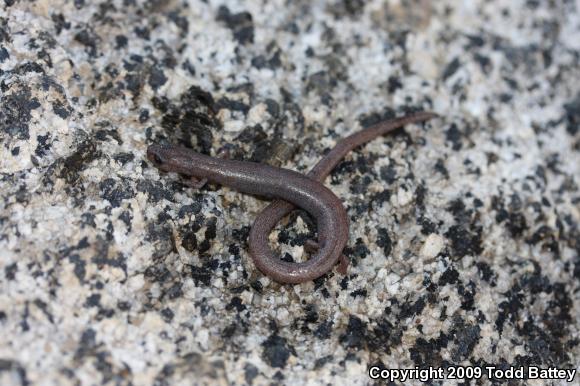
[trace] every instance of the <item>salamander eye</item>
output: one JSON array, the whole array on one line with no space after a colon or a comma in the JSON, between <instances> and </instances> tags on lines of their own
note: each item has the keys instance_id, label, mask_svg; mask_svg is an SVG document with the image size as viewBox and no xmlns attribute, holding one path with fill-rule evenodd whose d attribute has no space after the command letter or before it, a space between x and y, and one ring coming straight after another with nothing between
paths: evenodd
<instances>
[{"instance_id":1,"label":"salamander eye","mask_svg":"<svg viewBox=\"0 0 580 386\"><path fill-rule=\"evenodd\" d=\"M147 157L151 163L152 162L157 168L165 163L163 158L164 158L162 154L160 154L160 151L154 146L150 146L147 150Z\"/></svg>"}]
</instances>

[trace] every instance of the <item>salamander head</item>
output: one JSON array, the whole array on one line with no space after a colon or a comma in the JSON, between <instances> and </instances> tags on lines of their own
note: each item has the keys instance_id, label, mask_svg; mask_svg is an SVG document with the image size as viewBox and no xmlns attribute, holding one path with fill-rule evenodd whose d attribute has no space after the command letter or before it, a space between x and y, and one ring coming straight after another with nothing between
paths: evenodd
<instances>
[{"instance_id":1,"label":"salamander head","mask_svg":"<svg viewBox=\"0 0 580 386\"><path fill-rule=\"evenodd\" d=\"M160 170L169 171L171 170L172 148L173 147L158 145L155 144L148 147L147 152L147 157L149 161L153 163L155 167L159 168Z\"/></svg>"},{"instance_id":2,"label":"salamander head","mask_svg":"<svg viewBox=\"0 0 580 386\"><path fill-rule=\"evenodd\" d=\"M148 147L147 152L147 158L160 170L168 172L175 172L186 175L192 175L194 172L195 166L199 158L204 157L199 154L189 149L172 145L163 145L155 144Z\"/></svg>"}]
</instances>

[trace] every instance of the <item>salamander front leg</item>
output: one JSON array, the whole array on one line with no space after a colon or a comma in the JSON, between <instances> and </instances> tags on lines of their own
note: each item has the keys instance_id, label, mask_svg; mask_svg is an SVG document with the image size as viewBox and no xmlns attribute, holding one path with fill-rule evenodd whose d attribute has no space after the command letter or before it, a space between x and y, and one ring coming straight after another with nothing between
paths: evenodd
<instances>
[{"instance_id":1,"label":"salamander front leg","mask_svg":"<svg viewBox=\"0 0 580 386\"><path fill-rule=\"evenodd\" d=\"M184 184L195 189L200 189L207 183L207 179L205 178L200 179L196 177L190 176L191 177L184 178L182 181Z\"/></svg>"},{"instance_id":2,"label":"salamander front leg","mask_svg":"<svg viewBox=\"0 0 580 386\"><path fill-rule=\"evenodd\" d=\"M231 152L229 147L221 147L217 152L216 156L217 158L230 160L231 158Z\"/></svg>"}]
</instances>

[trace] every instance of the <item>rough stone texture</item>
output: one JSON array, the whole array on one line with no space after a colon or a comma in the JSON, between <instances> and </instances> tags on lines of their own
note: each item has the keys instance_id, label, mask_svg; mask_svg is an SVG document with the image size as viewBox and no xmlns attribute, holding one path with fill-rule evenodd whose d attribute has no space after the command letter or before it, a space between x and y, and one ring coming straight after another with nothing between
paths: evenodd
<instances>
[{"instance_id":1,"label":"rough stone texture","mask_svg":"<svg viewBox=\"0 0 580 386\"><path fill-rule=\"evenodd\" d=\"M367 368L374 363L391 368L485 364L579 367L580 270L580 4L576 1L400 1L260 2L124 0L0 0L0 385L80 385L300 384L304 382L358 385L368 383ZM261 275L251 263L246 241L249 228L265 201L211 185L196 191L183 184L178 176L158 172L143 157L148 144L162 142L180 143L211 155L226 150L231 156L306 171L340 138L377 120L420 109L433 110L443 117L376 140L350 154L325 182L343 200L351 219L348 276L331 273L313 283L281 287ZM316 235L311 217L300 212L270 235L275 247L299 260L305 240Z\"/></svg>"}]
</instances>

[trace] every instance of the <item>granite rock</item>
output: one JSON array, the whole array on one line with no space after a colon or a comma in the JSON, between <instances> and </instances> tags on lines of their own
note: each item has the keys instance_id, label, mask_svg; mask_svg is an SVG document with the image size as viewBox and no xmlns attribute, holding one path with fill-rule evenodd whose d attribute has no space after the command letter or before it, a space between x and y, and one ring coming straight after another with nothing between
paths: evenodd
<instances>
[{"instance_id":1,"label":"granite rock","mask_svg":"<svg viewBox=\"0 0 580 386\"><path fill-rule=\"evenodd\" d=\"M577 1L351 1L311 2L107 0L1 0L0 11L0 385L170 385L369 384L368 367L528 366L578 368L579 349L580 207L580 9ZM325 182L343 201L351 219L349 244L344 252L351 261L347 276L332 272L310 283L282 287L259 273L248 255L247 236L253 220L267 202L216 185L192 190L175 175L160 172L147 162L144 151L151 143L176 143L213 156L225 151L233 158L267 163L305 172L339 139L374 122L418 110L435 110L441 118L378 139L350 153ZM317 236L313 218L299 210L271 234L272 243L284 258L301 259L305 240Z\"/></svg>"}]
</instances>

